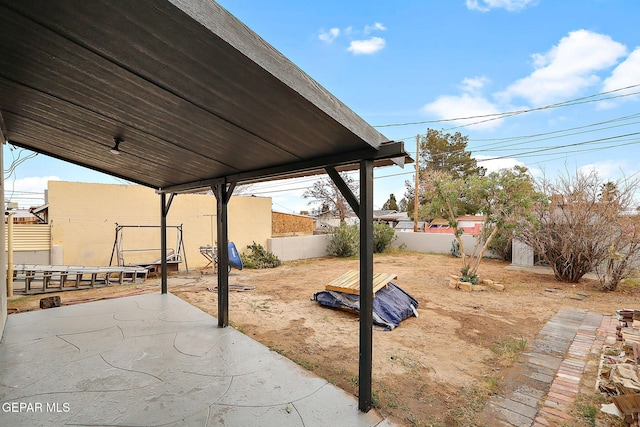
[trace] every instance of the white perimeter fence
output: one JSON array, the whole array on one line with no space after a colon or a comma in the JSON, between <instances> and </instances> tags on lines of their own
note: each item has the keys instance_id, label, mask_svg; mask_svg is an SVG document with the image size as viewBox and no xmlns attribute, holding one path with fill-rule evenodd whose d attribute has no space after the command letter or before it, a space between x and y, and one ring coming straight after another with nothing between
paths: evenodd
<instances>
[{"instance_id":1,"label":"white perimeter fence","mask_svg":"<svg viewBox=\"0 0 640 427\"><path fill-rule=\"evenodd\" d=\"M267 240L267 250L277 256L281 261L287 261L327 256L327 246L331 235L314 235L312 236L301 236L272 238ZM454 240L453 234L447 234L400 232L395 232L397 237L391 245L393 247L401 247L408 250L426 253L449 254ZM476 238L470 235L463 235L462 238L466 248L472 249L476 243Z\"/></svg>"}]
</instances>

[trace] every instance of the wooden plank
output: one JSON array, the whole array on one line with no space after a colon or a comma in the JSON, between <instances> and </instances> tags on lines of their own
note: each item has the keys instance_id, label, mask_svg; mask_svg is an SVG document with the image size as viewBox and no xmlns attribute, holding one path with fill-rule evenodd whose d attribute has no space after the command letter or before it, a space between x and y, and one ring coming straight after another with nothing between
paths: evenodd
<instances>
[{"instance_id":1,"label":"wooden plank","mask_svg":"<svg viewBox=\"0 0 640 427\"><path fill-rule=\"evenodd\" d=\"M613 402L623 415L628 415L640 412L640 394L626 394L628 395L612 396Z\"/></svg>"},{"instance_id":2,"label":"wooden plank","mask_svg":"<svg viewBox=\"0 0 640 427\"><path fill-rule=\"evenodd\" d=\"M359 272L355 270L351 270L324 286L326 290L340 292L355 295L360 295L360 284L359 280L360 276ZM376 292L385 287L386 287L389 282L397 279L397 275L386 273L378 273L373 275L373 290L374 298Z\"/></svg>"}]
</instances>

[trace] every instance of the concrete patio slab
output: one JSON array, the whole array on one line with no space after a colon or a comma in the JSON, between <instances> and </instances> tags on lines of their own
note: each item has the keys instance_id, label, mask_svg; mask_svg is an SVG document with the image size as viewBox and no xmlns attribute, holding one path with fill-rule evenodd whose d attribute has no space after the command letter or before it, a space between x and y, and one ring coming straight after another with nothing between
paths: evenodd
<instances>
[{"instance_id":1,"label":"concrete patio slab","mask_svg":"<svg viewBox=\"0 0 640 427\"><path fill-rule=\"evenodd\" d=\"M359 412L356 398L322 379L232 328L218 328L216 319L172 295L147 294L13 315L9 316L0 349L0 425L23 426L45 425L50 426L210 426L214 425L237 426L255 425L306 426L344 425L355 426L392 426L375 411L364 414Z\"/></svg>"}]
</instances>

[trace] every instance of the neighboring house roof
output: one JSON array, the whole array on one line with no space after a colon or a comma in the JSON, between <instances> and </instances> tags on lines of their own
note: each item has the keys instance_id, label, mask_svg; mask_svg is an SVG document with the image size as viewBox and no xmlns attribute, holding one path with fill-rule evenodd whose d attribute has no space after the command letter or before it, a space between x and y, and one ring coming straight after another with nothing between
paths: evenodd
<instances>
[{"instance_id":1,"label":"neighboring house roof","mask_svg":"<svg viewBox=\"0 0 640 427\"><path fill-rule=\"evenodd\" d=\"M47 211L49 207L49 205L48 203L38 207L34 207L30 209L30 212L34 214L37 214L41 212Z\"/></svg>"},{"instance_id":2,"label":"neighboring house roof","mask_svg":"<svg viewBox=\"0 0 640 427\"><path fill-rule=\"evenodd\" d=\"M482 215L464 215L456 218L457 221L471 221L484 222L486 219L486 217Z\"/></svg>"},{"instance_id":3,"label":"neighboring house roof","mask_svg":"<svg viewBox=\"0 0 640 427\"><path fill-rule=\"evenodd\" d=\"M431 227L436 226L449 226L449 221L443 218L434 218L430 223L430 225Z\"/></svg>"},{"instance_id":4,"label":"neighboring house roof","mask_svg":"<svg viewBox=\"0 0 640 427\"><path fill-rule=\"evenodd\" d=\"M27 209L18 209L16 210L10 210L9 212L13 213L14 217L14 219L23 218L37 218Z\"/></svg>"},{"instance_id":5,"label":"neighboring house roof","mask_svg":"<svg viewBox=\"0 0 640 427\"><path fill-rule=\"evenodd\" d=\"M412 221L401 221L393 228L398 229L414 229L414 222ZM418 228L421 229L425 226L425 222L419 220L418 224Z\"/></svg>"},{"instance_id":6,"label":"neighboring house roof","mask_svg":"<svg viewBox=\"0 0 640 427\"><path fill-rule=\"evenodd\" d=\"M374 220L391 221L396 221L394 222L403 221L407 221L412 220L408 216L406 212L400 212L393 210L382 210L380 211L374 211Z\"/></svg>"},{"instance_id":7,"label":"neighboring house roof","mask_svg":"<svg viewBox=\"0 0 640 427\"><path fill-rule=\"evenodd\" d=\"M397 210L374 210L373 213L374 218L376 217L389 215L392 214L397 213Z\"/></svg>"}]
</instances>

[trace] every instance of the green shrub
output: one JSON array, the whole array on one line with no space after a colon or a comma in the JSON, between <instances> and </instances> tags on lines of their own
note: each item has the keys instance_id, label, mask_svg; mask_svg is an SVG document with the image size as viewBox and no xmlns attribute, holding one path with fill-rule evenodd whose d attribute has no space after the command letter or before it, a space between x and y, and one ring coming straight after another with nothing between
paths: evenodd
<instances>
[{"instance_id":1,"label":"green shrub","mask_svg":"<svg viewBox=\"0 0 640 427\"><path fill-rule=\"evenodd\" d=\"M334 227L330 239L327 250L330 255L338 257L349 257L357 254L359 249L359 230L357 226L353 225L351 226L343 223L338 227Z\"/></svg>"},{"instance_id":2,"label":"green shrub","mask_svg":"<svg viewBox=\"0 0 640 427\"><path fill-rule=\"evenodd\" d=\"M469 272L470 268L468 267L464 267L460 270L463 276L460 279L461 282L467 282L477 286L478 283L478 275L476 274L470 274Z\"/></svg>"},{"instance_id":3,"label":"green shrub","mask_svg":"<svg viewBox=\"0 0 640 427\"><path fill-rule=\"evenodd\" d=\"M246 247L252 251L248 254L240 254L243 265L243 267L255 269L268 268L274 268L282 264L277 256L269 252L261 245L254 242Z\"/></svg>"},{"instance_id":4,"label":"green shrub","mask_svg":"<svg viewBox=\"0 0 640 427\"><path fill-rule=\"evenodd\" d=\"M373 229L374 253L381 253L385 251L396 238L395 232L393 228L387 224L383 222L375 222Z\"/></svg>"},{"instance_id":5,"label":"green shrub","mask_svg":"<svg viewBox=\"0 0 640 427\"><path fill-rule=\"evenodd\" d=\"M450 253L452 256L460 258L461 256L460 246L458 241L454 239L452 242L450 250Z\"/></svg>"}]
</instances>

